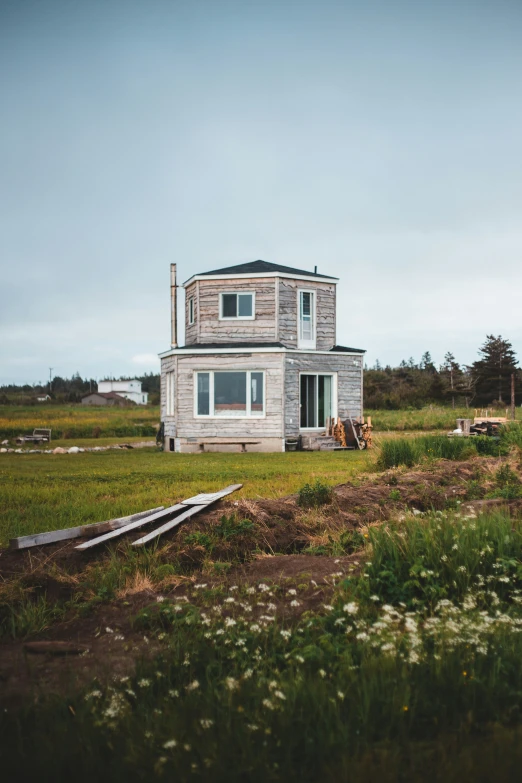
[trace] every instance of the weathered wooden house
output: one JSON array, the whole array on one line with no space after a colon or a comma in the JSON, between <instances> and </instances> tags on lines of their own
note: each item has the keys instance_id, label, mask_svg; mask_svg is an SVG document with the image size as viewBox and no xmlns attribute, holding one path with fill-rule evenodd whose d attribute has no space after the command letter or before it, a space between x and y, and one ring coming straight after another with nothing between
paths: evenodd
<instances>
[{"instance_id":1,"label":"weathered wooden house","mask_svg":"<svg viewBox=\"0 0 522 783\"><path fill-rule=\"evenodd\" d=\"M183 452L243 450L254 451L284 451L286 440L324 431L327 417L360 417L362 413L363 350L341 346L336 344L336 290L338 278L261 261L257 261L193 275L185 284L185 345L178 348L176 322L176 268L171 264L172 334L170 349L161 354L161 411L165 450Z\"/></svg>"}]
</instances>

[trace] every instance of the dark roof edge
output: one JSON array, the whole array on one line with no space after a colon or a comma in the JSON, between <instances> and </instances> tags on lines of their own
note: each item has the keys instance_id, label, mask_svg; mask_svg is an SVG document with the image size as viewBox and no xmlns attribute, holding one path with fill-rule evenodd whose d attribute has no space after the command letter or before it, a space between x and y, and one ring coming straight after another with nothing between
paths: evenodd
<instances>
[{"instance_id":1,"label":"dark roof edge","mask_svg":"<svg viewBox=\"0 0 522 783\"><path fill-rule=\"evenodd\" d=\"M160 354L166 353L170 350L195 351L202 350L215 350L224 349L228 350L235 349L272 349L277 348L291 352L294 351L298 352L317 353L321 354L333 352L334 353L354 353L363 354L367 350L336 345L326 351L317 350L296 349L285 345L279 342L223 342L221 343L195 343L174 348L168 349Z\"/></svg>"},{"instance_id":2,"label":"dark roof edge","mask_svg":"<svg viewBox=\"0 0 522 783\"><path fill-rule=\"evenodd\" d=\"M329 349L333 352L341 352L358 353L362 353L360 354L366 353L366 349L360 349L356 348L337 345L336 345L331 349Z\"/></svg>"}]
</instances>

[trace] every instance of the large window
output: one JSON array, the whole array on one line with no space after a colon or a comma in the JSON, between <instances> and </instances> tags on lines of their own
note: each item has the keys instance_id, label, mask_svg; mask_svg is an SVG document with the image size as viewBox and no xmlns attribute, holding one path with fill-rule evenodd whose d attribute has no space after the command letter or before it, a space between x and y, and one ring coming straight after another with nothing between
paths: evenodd
<instances>
[{"instance_id":1,"label":"large window","mask_svg":"<svg viewBox=\"0 0 522 783\"><path fill-rule=\"evenodd\" d=\"M300 379L300 427L304 429L318 429L324 427L328 418L336 415L335 409L334 376L325 374L301 374Z\"/></svg>"},{"instance_id":2,"label":"large window","mask_svg":"<svg viewBox=\"0 0 522 783\"><path fill-rule=\"evenodd\" d=\"M197 417L205 416L233 418L238 417L257 417L264 416L265 410L264 400L265 396L263 371L209 371L207 372L197 372L195 388L196 393L195 408Z\"/></svg>"},{"instance_id":3,"label":"large window","mask_svg":"<svg viewBox=\"0 0 522 783\"><path fill-rule=\"evenodd\" d=\"M298 345L302 348L315 348L315 292L311 291L299 290L299 333Z\"/></svg>"},{"instance_id":4,"label":"large window","mask_svg":"<svg viewBox=\"0 0 522 783\"><path fill-rule=\"evenodd\" d=\"M222 293L220 296L220 319L254 319L255 315L255 295L253 292L241 293Z\"/></svg>"}]
</instances>

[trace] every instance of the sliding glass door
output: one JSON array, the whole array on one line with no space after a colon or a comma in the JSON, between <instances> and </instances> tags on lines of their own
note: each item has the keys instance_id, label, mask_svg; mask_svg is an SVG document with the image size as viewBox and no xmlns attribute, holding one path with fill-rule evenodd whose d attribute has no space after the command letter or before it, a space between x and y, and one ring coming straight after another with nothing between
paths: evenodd
<instances>
[{"instance_id":1,"label":"sliding glass door","mask_svg":"<svg viewBox=\"0 0 522 783\"><path fill-rule=\"evenodd\" d=\"M324 374L302 374L300 377L300 427L304 429L315 429L324 427L327 418L334 416L334 389L333 376Z\"/></svg>"}]
</instances>

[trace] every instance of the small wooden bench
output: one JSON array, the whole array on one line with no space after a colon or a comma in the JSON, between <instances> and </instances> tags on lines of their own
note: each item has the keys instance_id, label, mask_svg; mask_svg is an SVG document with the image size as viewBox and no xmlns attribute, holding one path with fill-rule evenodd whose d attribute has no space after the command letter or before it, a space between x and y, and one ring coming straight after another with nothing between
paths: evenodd
<instances>
[{"instance_id":1,"label":"small wooden bench","mask_svg":"<svg viewBox=\"0 0 522 783\"><path fill-rule=\"evenodd\" d=\"M20 436L16 437L16 443L20 445L26 442L29 442L38 444L44 442L51 442L51 429L45 428L35 428L32 435Z\"/></svg>"},{"instance_id":2,"label":"small wooden bench","mask_svg":"<svg viewBox=\"0 0 522 783\"><path fill-rule=\"evenodd\" d=\"M247 452L246 445L258 445L261 441L253 441L243 440L241 441L235 441L219 442L215 441L201 442L198 443L200 452L205 453L205 446L237 445L241 446L241 452L243 453Z\"/></svg>"}]
</instances>

